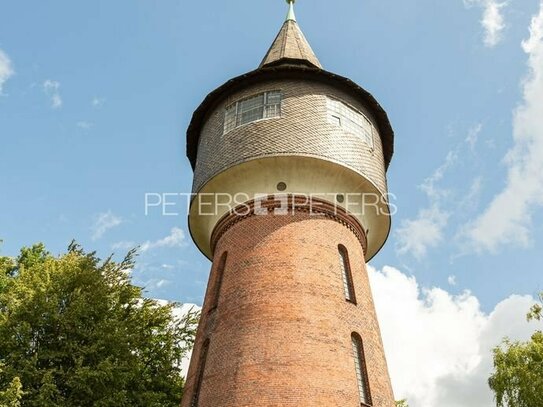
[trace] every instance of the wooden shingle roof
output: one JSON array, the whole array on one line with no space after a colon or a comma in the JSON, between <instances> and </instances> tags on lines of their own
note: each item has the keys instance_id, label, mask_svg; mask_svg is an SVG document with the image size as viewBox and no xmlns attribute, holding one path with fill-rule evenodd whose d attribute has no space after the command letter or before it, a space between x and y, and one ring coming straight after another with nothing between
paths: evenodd
<instances>
[{"instance_id":1,"label":"wooden shingle roof","mask_svg":"<svg viewBox=\"0 0 543 407\"><path fill-rule=\"evenodd\" d=\"M295 61L302 64L318 68L322 68L320 63L296 21L292 19L288 19L283 25L280 31L259 67L274 66L286 61L292 62Z\"/></svg>"}]
</instances>

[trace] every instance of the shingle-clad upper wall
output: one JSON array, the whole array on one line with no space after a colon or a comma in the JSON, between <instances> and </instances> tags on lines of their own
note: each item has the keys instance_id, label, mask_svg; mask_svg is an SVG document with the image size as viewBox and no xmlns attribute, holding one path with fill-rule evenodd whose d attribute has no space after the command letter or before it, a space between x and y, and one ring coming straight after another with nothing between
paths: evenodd
<instances>
[{"instance_id":1,"label":"shingle-clad upper wall","mask_svg":"<svg viewBox=\"0 0 543 407\"><path fill-rule=\"evenodd\" d=\"M234 165L257 158L286 155L297 155L315 157L339 163L354 170L368 179L384 194L387 192L384 160L381 140L375 120L362 103L345 93L331 86L317 82L293 80L278 80L264 82L234 93L220 103L208 116L200 135L193 187L193 192L197 192L212 177ZM242 126L223 135L224 115L225 107L236 101L252 95L271 90L279 90L283 93L282 113L280 118L266 119ZM327 122L327 95L341 100L363 112L374 124L374 146L372 150L359 136L346 133L340 128Z\"/></svg>"}]
</instances>

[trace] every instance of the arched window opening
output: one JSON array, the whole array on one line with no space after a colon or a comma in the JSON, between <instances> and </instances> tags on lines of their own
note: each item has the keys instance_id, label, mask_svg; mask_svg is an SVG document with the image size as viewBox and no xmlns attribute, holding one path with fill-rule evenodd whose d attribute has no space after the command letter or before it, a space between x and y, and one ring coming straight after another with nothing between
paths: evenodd
<instances>
[{"instance_id":1,"label":"arched window opening","mask_svg":"<svg viewBox=\"0 0 543 407\"><path fill-rule=\"evenodd\" d=\"M228 252L224 252L221 257L215 273L215 280L213 288L212 297L211 296L212 304L210 310L211 312L217 308L219 300L220 292L222 284L223 278L227 257Z\"/></svg>"},{"instance_id":2,"label":"arched window opening","mask_svg":"<svg viewBox=\"0 0 543 407\"><path fill-rule=\"evenodd\" d=\"M347 250L343 245L339 245L338 249L339 257L340 270L341 270L344 289L344 293L346 300L355 304L356 304L356 299L353 282L351 269L349 260Z\"/></svg>"},{"instance_id":3,"label":"arched window opening","mask_svg":"<svg viewBox=\"0 0 543 407\"><path fill-rule=\"evenodd\" d=\"M195 383L194 388L193 394L191 402L191 407L198 407L199 403L200 392L204 374L207 356L210 342L209 339L206 339L202 346L201 352L199 360L198 370Z\"/></svg>"},{"instance_id":4,"label":"arched window opening","mask_svg":"<svg viewBox=\"0 0 543 407\"><path fill-rule=\"evenodd\" d=\"M370 407L372 403L367 372L365 357L364 352L362 339L357 333L353 333L351 337L353 358L354 360L358 389L361 403L361 406L366 407Z\"/></svg>"}]
</instances>

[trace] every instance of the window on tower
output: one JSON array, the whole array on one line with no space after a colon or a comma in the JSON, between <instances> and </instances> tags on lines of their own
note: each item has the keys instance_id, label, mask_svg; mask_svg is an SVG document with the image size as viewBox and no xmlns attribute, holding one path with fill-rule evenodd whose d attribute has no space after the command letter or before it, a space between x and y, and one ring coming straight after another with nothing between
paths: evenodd
<instances>
[{"instance_id":1,"label":"window on tower","mask_svg":"<svg viewBox=\"0 0 543 407\"><path fill-rule=\"evenodd\" d=\"M210 344L209 338L204 341L200 353L197 376L195 380L193 393L190 406L193 407L199 407L199 400L200 392L204 375L207 356L209 348L209 342Z\"/></svg>"},{"instance_id":2,"label":"window on tower","mask_svg":"<svg viewBox=\"0 0 543 407\"><path fill-rule=\"evenodd\" d=\"M224 130L224 134L232 130L243 125L263 119L276 118L281 116L281 109L282 95L280 91L269 91L236 102L228 106L225 111Z\"/></svg>"},{"instance_id":3,"label":"window on tower","mask_svg":"<svg viewBox=\"0 0 543 407\"><path fill-rule=\"evenodd\" d=\"M362 113L348 105L336 99L329 97L327 99L328 121L331 124L343 128L345 132L355 135L361 138L372 148L374 147L373 138L373 126L370 120Z\"/></svg>"},{"instance_id":4,"label":"window on tower","mask_svg":"<svg viewBox=\"0 0 543 407\"><path fill-rule=\"evenodd\" d=\"M347 250L344 246L340 245L338 248L339 258L339 263L343 281L344 293L346 300L355 304L356 304L356 300L355 295L351 271L348 256Z\"/></svg>"},{"instance_id":5,"label":"window on tower","mask_svg":"<svg viewBox=\"0 0 543 407\"><path fill-rule=\"evenodd\" d=\"M357 382L361 405L361 406L368 407L372 404L367 373L365 358L362 339L357 333L352 333L351 338L352 351L354 362Z\"/></svg>"},{"instance_id":6,"label":"window on tower","mask_svg":"<svg viewBox=\"0 0 543 407\"><path fill-rule=\"evenodd\" d=\"M210 312L216 309L218 305L220 292L222 284L225 266L226 265L227 255L228 252L224 252L221 257L215 273L215 280L212 299L212 304L210 308Z\"/></svg>"}]
</instances>

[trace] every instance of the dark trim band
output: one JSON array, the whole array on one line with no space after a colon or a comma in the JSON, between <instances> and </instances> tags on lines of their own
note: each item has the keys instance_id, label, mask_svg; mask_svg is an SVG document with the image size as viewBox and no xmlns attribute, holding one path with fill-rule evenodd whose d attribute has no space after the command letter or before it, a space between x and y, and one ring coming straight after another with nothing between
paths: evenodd
<instances>
[{"instance_id":1,"label":"dark trim band","mask_svg":"<svg viewBox=\"0 0 543 407\"><path fill-rule=\"evenodd\" d=\"M235 225L246 219L256 216L265 216L280 209L282 215L288 215L297 212L307 213L311 216L323 216L331 220L338 222L355 234L363 249L365 255L367 252L367 239L366 234L362 226L357 219L342 208L326 200L315 198L309 199L304 196L288 195L277 196L272 195L264 199L258 201L258 208L255 200L251 200L232 209L219 220L212 233L210 242L213 253L218 242L225 233Z\"/></svg>"}]
</instances>

